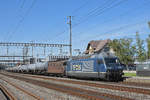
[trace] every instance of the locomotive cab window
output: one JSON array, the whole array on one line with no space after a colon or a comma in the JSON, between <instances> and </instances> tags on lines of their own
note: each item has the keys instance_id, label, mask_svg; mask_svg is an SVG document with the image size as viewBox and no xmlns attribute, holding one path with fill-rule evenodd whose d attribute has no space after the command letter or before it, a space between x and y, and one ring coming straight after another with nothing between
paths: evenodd
<instances>
[{"instance_id":1,"label":"locomotive cab window","mask_svg":"<svg viewBox=\"0 0 150 100\"><path fill-rule=\"evenodd\" d=\"M105 58L105 61L106 65L111 66L116 65L120 65L120 63L119 59L115 58Z\"/></svg>"},{"instance_id":2,"label":"locomotive cab window","mask_svg":"<svg viewBox=\"0 0 150 100\"><path fill-rule=\"evenodd\" d=\"M97 62L97 64L103 64L103 60L102 59L98 59Z\"/></svg>"}]
</instances>

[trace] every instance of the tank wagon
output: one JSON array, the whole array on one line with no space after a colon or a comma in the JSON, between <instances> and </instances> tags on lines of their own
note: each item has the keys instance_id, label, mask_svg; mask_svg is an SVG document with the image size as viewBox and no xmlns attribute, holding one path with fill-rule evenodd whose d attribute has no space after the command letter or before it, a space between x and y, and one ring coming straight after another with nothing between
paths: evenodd
<instances>
[{"instance_id":1,"label":"tank wagon","mask_svg":"<svg viewBox=\"0 0 150 100\"><path fill-rule=\"evenodd\" d=\"M12 68L8 68L5 70L15 72L28 73L39 73L46 72L48 67L48 62L43 63L31 64L24 65L20 65Z\"/></svg>"},{"instance_id":2,"label":"tank wagon","mask_svg":"<svg viewBox=\"0 0 150 100\"><path fill-rule=\"evenodd\" d=\"M121 81L124 79L122 78L123 72L123 68L119 62L118 58L117 57L99 56L93 56L93 57L81 59L69 59L67 62L66 60L60 61L53 61L44 63L32 64L28 65L24 65L8 69L7 70L9 71L20 72L37 73L42 73L55 76L65 76L69 77L84 78L89 78L104 79L110 81Z\"/></svg>"}]
</instances>

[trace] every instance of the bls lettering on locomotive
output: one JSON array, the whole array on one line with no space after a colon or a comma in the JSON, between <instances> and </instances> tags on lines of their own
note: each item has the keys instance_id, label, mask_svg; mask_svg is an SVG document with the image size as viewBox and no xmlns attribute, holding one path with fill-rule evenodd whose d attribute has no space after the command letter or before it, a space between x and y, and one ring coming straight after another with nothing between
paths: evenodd
<instances>
[{"instance_id":1,"label":"bls lettering on locomotive","mask_svg":"<svg viewBox=\"0 0 150 100\"><path fill-rule=\"evenodd\" d=\"M72 64L72 70L75 71L82 71L82 64Z\"/></svg>"}]
</instances>

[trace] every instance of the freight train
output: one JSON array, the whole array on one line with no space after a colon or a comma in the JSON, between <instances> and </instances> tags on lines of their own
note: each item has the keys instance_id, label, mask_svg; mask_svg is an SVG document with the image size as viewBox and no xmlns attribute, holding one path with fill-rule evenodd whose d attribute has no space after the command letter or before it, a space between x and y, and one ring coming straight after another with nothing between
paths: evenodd
<instances>
[{"instance_id":1,"label":"freight train","mask_svg":"<svg viewBox=\"0 0 150 100\"><path fill-rule=\"evenodd\" d=\"M60 61L51 61L43 63L31 64L27 65L23 65L11 68L7 68L6 70L8 71L24 73L32 73L34 74L41 73L49 75L60 76L72 77L79 78L87 78L102 79L110 81L123 81L123 76L122 78L123 72L123 68L120 63L118 58L117 57L103 56L91 56L93 57L78 59L72 59Z\"/></svg>"}]
</instances>

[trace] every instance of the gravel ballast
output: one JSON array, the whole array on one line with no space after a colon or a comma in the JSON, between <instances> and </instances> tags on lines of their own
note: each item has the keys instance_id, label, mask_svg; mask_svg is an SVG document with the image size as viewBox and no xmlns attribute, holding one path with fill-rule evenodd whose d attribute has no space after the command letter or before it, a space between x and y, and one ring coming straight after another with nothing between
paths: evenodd
<instances>
[{"instance_id":1,"label":"gravel ballast","mask_svg":"<svg viewBox=\"0 0 150 100\"><path fill-rule=\"evenodd\" d=\"M22 81L6 77L7 76L0 75L0 77L4 78L11 82L16 84L18 86L25 89L26 90L32 92L32 93L37 95L41 97L42 99L47 100L85 100L85 99L70 95L63 93L53 90L38 86ZM23 99L17 98L20 100L32 100L34 99L29 99L22 95L22 93L16 93L19 91L14 91L14 93L18 95L15 96L25 98ZM12 90L14 89L9 89ZM11 87L10 85L9 87Z\"/></svg>"},{"instance_id":2,"label":"gravel ballast","mask_svg":"<svg viewBox=\"0 0 150 100\"><path fill-rule=\"evenodd\" d=\"M104 88L100 88L88 86L76 84L71 84L63 82L53 81L55 80L49 80L39 79L31 77L29 77L27 78L38 80L52 83L57 84L59 84L67 86L75 87L83 89L95 91L101 93L106 93L119 96L126 97L133 99L139 100L150 99L150 95L148 95L137 93L129 92L125 91L113 90Z\"/></svg>"}]
</instances>

